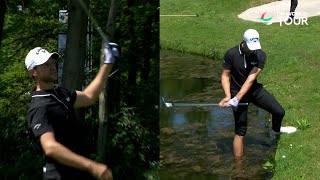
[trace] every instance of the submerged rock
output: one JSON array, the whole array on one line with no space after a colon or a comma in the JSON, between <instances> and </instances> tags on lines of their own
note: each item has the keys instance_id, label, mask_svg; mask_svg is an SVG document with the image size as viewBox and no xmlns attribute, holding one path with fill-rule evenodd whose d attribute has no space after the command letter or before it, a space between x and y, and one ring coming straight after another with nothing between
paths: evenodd
<instances>
[{"instance_id":1,"label":"submerged rock","mask_svg":"<svg viewBox=\"0 0 320 180\"><path fill-rule=\"evenodd\" d=\"M169 135L167 136L175 134L176 132L173 128L165 127L166 128L161 128L160 130L161 134L165 135Z\"/></svg>"}]
</instances>

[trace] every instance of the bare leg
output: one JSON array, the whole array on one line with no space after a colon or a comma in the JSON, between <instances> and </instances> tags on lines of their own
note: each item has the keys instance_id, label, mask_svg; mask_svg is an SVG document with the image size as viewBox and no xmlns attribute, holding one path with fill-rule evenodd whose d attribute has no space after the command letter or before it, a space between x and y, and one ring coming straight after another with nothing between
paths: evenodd
<instances>
[{"instance_id":1,"label":"bare leg","mask_svg":"<svg viewBox=\"0 0 320 180\"><path fill-rule=\"evenodd\" d=\"M249 179L244 175L246 174L245 171L243 160L243 159L239 157L235 157L234 160L232 171L232 179Z\"/></svg>"},{"instance_id":2,"label":"bare leg","mask_svg":"<svg viewBox=\"0 0 320 180\"><path fill-rule=\"evenodd\" d=\"M244 142L243 140L244 136L236 135L235 135L233 143L234 155L237 158L242 158L243 154L243 146Z\"/></svg>"}]
</instances>

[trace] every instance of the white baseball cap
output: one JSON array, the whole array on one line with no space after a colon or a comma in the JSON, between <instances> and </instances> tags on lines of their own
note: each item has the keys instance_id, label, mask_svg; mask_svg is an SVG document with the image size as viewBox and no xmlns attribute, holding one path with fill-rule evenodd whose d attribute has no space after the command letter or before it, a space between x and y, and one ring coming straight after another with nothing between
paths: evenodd
<instances>
[{"instance_id":1,"label":"white baseball cap","mask_svg":"<svg viewBox=\"0 0 320 180\"><path fill-rule=\"evenodd\" d=\"M59 56L59 54L55 52L51 53L50 53L46 50L40 47L37 47L33 49L29 51L29 52L25 59L25 64L27 69L30 70L34 68L36 66L43 64L48 61L51 57L55 59L57 59Z\"/></svg>"},{"instance_id":2,"label":"white baseball cap","mask_svg":"<svg viewBox=\"0 0 320 180\"><path fill-rule=\"evenodd\" d=\"M246 43L248 47L250 50L254 50L261 49L259 34L255 29L249 29L247 30L246 30L244 34L243 39Z\"/></svg>"}]
</instances>

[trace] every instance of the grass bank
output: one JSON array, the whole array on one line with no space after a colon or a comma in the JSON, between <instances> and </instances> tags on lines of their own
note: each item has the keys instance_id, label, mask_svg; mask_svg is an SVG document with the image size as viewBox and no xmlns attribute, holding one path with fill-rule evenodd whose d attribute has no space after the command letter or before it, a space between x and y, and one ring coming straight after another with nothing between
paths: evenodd
<instances>
[{"instance_id":1,"label":"grass bank","mask_svg":"<svg viewBox=\"0 0 320 180\"><path fill-rule=\"evenodd\" d=\"M320 125L320 112L318 107L320 106L320 85L318 82L320 78L319 67L320 69L320 50L319 46L320 42L320 17L314 17L308 19L309 26L297 26L293 25L280 27L279 23L268 25L241 20L237 18L238 14L251 7L272 1L270 0L244 0L240 1L234 0L223 1L215 0L204 0L200 1L192 0L160 0L160 14L197 14L199 17L160 17L160 38L161 48L204 55L220 61L227 49L231 48L241 42L244 31L249 28L256 28L260 34L262 48L266 52L268 57L266 66L259 78L259 80L280 102L286 110L286 114L283 125L293 125L299 128L297 133L290 135L282 135L275 158L276 162L274 179L318 179L320 172L316 170L320 168L319 162L320 157L318 150L320 146L318 142L318 132Z\"/></svg>"}]
</instances>

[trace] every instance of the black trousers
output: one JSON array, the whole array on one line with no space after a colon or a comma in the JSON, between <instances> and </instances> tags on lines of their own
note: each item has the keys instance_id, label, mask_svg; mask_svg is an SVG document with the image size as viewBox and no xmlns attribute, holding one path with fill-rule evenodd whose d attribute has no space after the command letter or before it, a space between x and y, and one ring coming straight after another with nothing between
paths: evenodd
<instances>
[{"instance_id":1,"label":"black trousers","mask_svg":"<svg viewBox=\"0 0 320 180\"><path fill-rule=\"evenodd\" d=\"M278 132L280 132L280 129L283 118L285 114L285 111L279 103L264 87L260 87L259 89L255 90L256 91L251 90L242 98L240 102L245 103L252 103L259 107L260 108L265 110L271 114L272 114L272 127L273 131ZM240 105L242 106L234 107L232 108L235 121L235 134L242 136L246 135L247 127L247 120L248 106L246 106ZM234 97L238 92L237 90L231 90L232 97Z\"/></svg>"},{"instance_id":2,"label":"black trousers","mask_svg":"<svg viewBox=\"0 0 320 180\"><path fill-rule=\"evenodd\" d=\"M296 8L298 4L298 0L291 0L290 13L290 17L293 18L294 17L294 13Z\"/></svg>"}]
</instances>

